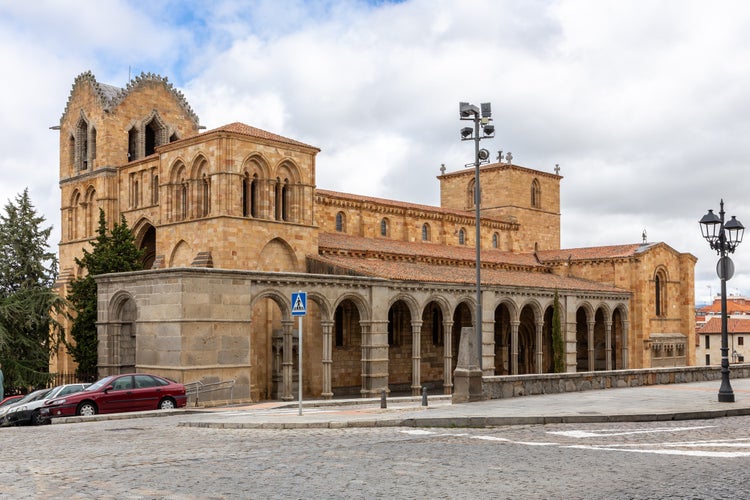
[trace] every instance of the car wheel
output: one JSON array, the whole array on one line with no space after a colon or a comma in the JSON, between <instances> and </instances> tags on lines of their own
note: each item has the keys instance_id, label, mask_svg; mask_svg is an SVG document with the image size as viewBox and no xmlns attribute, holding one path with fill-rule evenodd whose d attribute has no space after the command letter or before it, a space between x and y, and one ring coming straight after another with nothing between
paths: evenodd
<instances>
[{"instance_id":1,"label":"car wheel","mask_svg":"<svg viewBox=\"0 0 750 500\"><path fill-rule=\"evenodd\" d=\"M165 398L160 401L160 402L158 406L158 409L163 410L175 409L176 405L174 400L170 398Z\"/></svg>"},{"instance_id":2,"label":"car wheel","mask_svg":"<svg viewBox=\"0 0 750 500\"><path fill-rule=\"evenodd\" d=\"M38 409L32 412L31 420L31 424L34 425L43 425L49 421L46 418L42 417Z\"/></svg>"},{"instance_id":3,"label":"car wheel","mask_svg":"<svg viewBox=\"0 0 750 500\"><path fill-rule=\"evenodd\" d=\"M77 409L76 414L80 416L92 416L97 414L97 409L95 404L87 401L80 404Z\"/></svg>"}]
</instances>

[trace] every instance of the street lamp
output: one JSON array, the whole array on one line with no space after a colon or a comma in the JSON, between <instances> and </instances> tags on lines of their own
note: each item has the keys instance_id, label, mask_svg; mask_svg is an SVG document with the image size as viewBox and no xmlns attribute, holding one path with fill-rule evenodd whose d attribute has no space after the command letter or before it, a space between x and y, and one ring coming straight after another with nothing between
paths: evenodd
<instances>
[{"instance_id":1,"label":"street lamp","mask_svg":"<svg viewBox=\"0 0 750 500\"><path fill-rule=\"evenodd\" d=\"M719 402L735 402L735 397L729 379L727 302L726 297L726 281L732 278L734 271L734 264L726 253L733 253L742 240L745 227L732 215L730 222L725 223L724 203L722 198L720 205L719 217L710 208L699 222L703 237L708 241L711 249L716 250L720 258L717 264L717 273L721 283L721 369L722 381L718 396Z\"/></svg>"},{"instance_id":2,"label":"street lamp","mask_svg":"<svg viewBox=\"0 0 750 500\"><path fill-rule=\"evenodd\" d=\"M481 103L481 109L467 102L461 102L459 106L460 120L473 121L473 127L463 127L460 132L461 141L474 141L475 147L475 162L465 165L468 167L473 165L475 169L474 202L475 206L475 235L476 257L476 310L475 329L477 344L479 369L482 370L482 318L481 293L480 222L480 165L489 161L489 151L479 148L479 142L483 139L494 138L494 127L491 123L491 103Z\"/></svg>"}]
</instances>

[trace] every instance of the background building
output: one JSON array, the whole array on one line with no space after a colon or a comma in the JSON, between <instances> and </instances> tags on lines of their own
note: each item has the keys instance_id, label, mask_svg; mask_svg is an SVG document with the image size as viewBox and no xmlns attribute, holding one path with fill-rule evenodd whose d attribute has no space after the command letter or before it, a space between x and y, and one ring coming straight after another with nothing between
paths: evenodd
<instances>
[{"instance_id":1,"label":"background building","mask_svg":"<svg viewBox=\"0 0 750 500\"><path fill-rule=\"evenodd\" d=\"M293 397L297 375L297 321L291 315L291 293L303 290L309 295L303 330L303 389L306 396L325 397L348 394L375 395L383 390L419 392L422 386L450 393L461 328L475 326L474 175L464 170L439 174L440 208L318 189L315 180L318 148L237 122L201 133L198 119L182 95L159 75L140 75L122 89L98 83L90 72L77 77L60 123L60 182L62 193L62 240L60 244L60 293L79 272L73 261L93 236L99 207L111 223L124 214L140 248L146 248L145 271L99 276L99 375L136 370L152 371L183 382L235 379L235 397L252 400ZM695 335L693 287L695 258L659 242L560 250L560 176L504 162L481 167L482 211L482 371L487 375L548 373L553 370L551 318L555 293L559 293L567 372L694 364ZM52 362L53 371L72 371L71 362L63 351Z\"/></svg>"}]
</instances>

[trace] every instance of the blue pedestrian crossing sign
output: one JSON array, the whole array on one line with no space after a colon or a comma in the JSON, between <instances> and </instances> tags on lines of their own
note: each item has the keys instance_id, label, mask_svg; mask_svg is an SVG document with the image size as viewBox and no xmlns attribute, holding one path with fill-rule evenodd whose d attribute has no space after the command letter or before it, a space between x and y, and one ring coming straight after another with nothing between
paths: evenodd
<instances>
[{"instance_id":1,"label":"blue pedestrian crossing sign","mask_svg":"<svg viewBox=\"0 0 750 500\"><path fill-rule=\"evenodd\" d=\"M306 306L306 292L297 292L292 294L291 298L292 306L292 316L305 316L307 307Z\"/></svg>"}]
</instances>

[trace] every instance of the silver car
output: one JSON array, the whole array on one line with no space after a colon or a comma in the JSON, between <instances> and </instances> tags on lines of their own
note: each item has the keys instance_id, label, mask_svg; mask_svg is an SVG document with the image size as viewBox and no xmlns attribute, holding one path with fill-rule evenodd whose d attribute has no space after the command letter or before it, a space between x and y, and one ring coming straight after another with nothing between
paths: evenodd
<instances>
[{"instance_id":1,"label":"silver car","mask_svg":"<svg viewBox=\"0 0 750 500\"><path fill-rule=\"evenodd\" d=\"M10 406L0 418L0 425L6 426L15 425L41 425L49 422L49 419L45 418L40 415L39 408L41 408L46 400L79 392L91 384L76 383L57 386L51 389L43 389L32 393L18 402Z\"/></svg>"}]
</instances>

